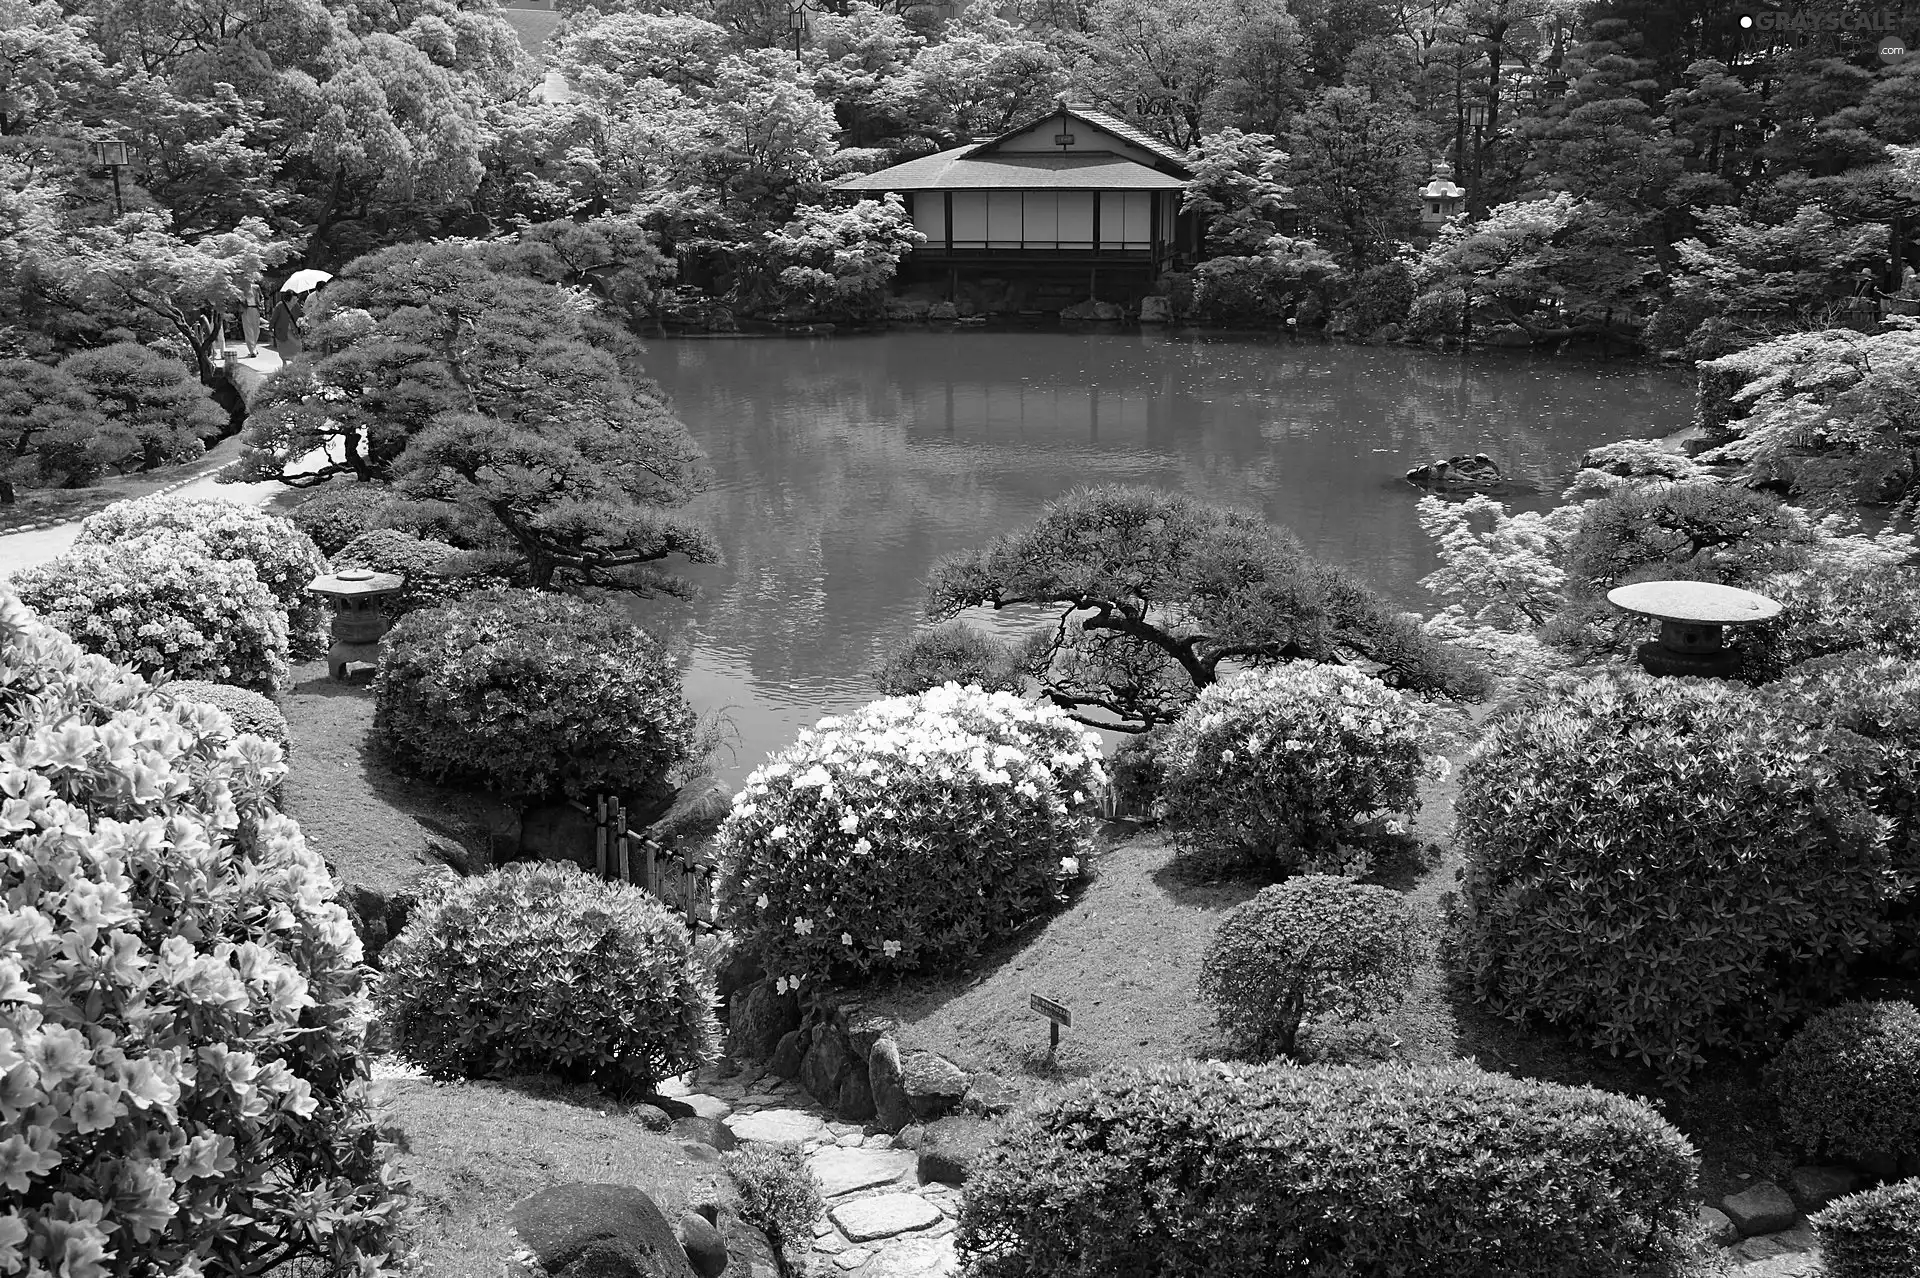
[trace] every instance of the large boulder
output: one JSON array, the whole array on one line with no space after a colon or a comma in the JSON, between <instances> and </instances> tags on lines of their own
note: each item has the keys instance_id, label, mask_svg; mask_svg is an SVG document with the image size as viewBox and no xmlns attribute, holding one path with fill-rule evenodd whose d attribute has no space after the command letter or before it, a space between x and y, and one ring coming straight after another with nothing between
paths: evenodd
<instances>
[{"instance_id":1,"label":"large boulder","mask_svg":"<svg viewBox=\"0 0 1920 1278\"><path fill-rule=\"evenodd\" d=\"M958 1186L966 1181L972 1168L992 1143L997 1130L996 1125L982 1118L962 1115L950 1115L926 1125L918 1147L918 1176L923 1183L940 1182Z\"/></svg>"},{"instance_id":2,"label":"large boulder","mask_svg":"<svg viewBox=\"0 0 1920 1278\"><path fill-rule=\"evenodd\" d=\"M802 1087L820 1104L831 1107L838 1105L841 1086L857 1060L845 1032L831 1025L815 1027L813 1040L801 1062L799 1078Z\"/></svg>"},{"instance_id":3,"label":"large boulder","mask_svg":"<svg viewBox=\"0 0 1920 1278\"><path fill-rule=\"evenodd\" d=\"M776 993L771 982L763 979L733 994L729 1004L727 1055L735 1060L762 1060L773 1052L783 1035L800 1027L800 1012L797 995Z\"/></svg>"},{"instance_id":4,"label":"large boulder","mask_svg":"<svg viewBox=\"0 0 1920 1278\"><path fill-rule=\"evenodd\" d=\"M943 1116L957 1105L968 1089L969 1080L967 1074L945 1058L928 1051L914 1051L906 1054L901 1060L901 1085L914 1117L924 1123Z\"/></svg>"},{"instance_id":5,"label":"large boulder","mask_svg":"<svg viewBox=\"0 0 1920 1278\"><path fill-rule=\"evenodd\" d=\"M677 1236L690 1264L702 1278L719 1278L730 1263L727 1246L715 1222L698 1212L688 1211L682 1215L677 1231Z\"/></svg>"},{"instance_id":6,"label":"large boulder","mask_svg":"<svg viewBox=\"0 0 1920 1278\"><path fill-rule=\"evenodd\" d=\"M798 1076L801 1064L808 1046L808 1036L806 1031L796 1030L783 1034L768 1061L768 1071L783 1080L790 1080Z\"/></svg>"},{"instance_id":7,"label":"large boulder","mask_svg":"<svg viewBox=\"0 0 1920 1278\"><path fill-rule=\"evenodd\" d=\"M1484 452L1471 455L1457 455L1408 470L1405 477L1410 484L1435 492L1487 492L1499 490L1505 482L1503 473L1497 463Z\"/></svg>"},{"instance_id":8,"label":"large boulder","mask_svg":"<svg viewBox=\"0 0 1920 1278\"><path fill-rule=\"evenodd\" d=\"M1138 318L1140 323L1145 324L1151 323L1162 324L1172 322L1171 299L1161 295L1149 295L1141 299Z\"/></svg>"},{"instance_id":9,"label":"large boulder","mask_svg":"<svg viewBox=\"0 0 1920 1278\"><path fill-rule=\"evenodd\" d=\"M1116 321L1124 318L1124 308L1117 304L1090 298L1084 301L1068 305L1059 312L1059 319L1069 321Z\"/></svg>"},{"instance_id":10,"label":"large boulder","mask_svg":"<svg viewBox=\"0 0 1920 1278\"><path fill-rule=\"evenodd\" d=\"M842 1121L863 1124L872 1120L876 1113L871 1091L869 1069L865 1063L857 1059L841 1083L835 1107L836 1114Z\"/></svg>"},{"instance_id":11,"label":"large boulder","mask_svg":"<svg viewBox=\"0 0 1920 1278\"><path fill-rule=\"evenodd\" d=\"M698 1278L673 1225L644 1191L628 1185L575 1183L553 1186L522 1200L510 1209L508 1221L541 1270L552 1278Z\"/></svg>"},{"instance_id":12,"label":"large boulder","mask_svg":"<svg viewBox=\"0 0 1920 1278\"><path fill-rule=\"evenodd\" d=\"M875 1043L868 1055L868 1069L870 1090L876 1113L876 1122L889 1132L896 1133L914 1122L914 1114L904 1086L902 1061L896 1042L890 1038L882 1038Z\"/></svg>"},{"instance_id":13,"label":"large boulder","mask_svg":"<svg viewBox=\"0 0 1920 1278\"><path fill-rule=\"evenodd\" d=\"M879 1039L891 1037L898 1031L898 1023L894 1018L874 1013L866 1013L856 1009L849 1009L845 1018L848 1041L857 1055L865 1057Z\"/></svg>"},{"instance_id":14,"label":"large boulder","mask_svg":"<svg viewBox=\"0 0 1920 1278\"><path fill-rule=\"evenodd\" d=\"M1775 1233L1791 1228L1799 1218L1800 1213L1790 1196L1774 1182L1762 1181L1722 1200L1719 1208L1733 1223L1743 1237Z\"/></svg>"}]
</instances>

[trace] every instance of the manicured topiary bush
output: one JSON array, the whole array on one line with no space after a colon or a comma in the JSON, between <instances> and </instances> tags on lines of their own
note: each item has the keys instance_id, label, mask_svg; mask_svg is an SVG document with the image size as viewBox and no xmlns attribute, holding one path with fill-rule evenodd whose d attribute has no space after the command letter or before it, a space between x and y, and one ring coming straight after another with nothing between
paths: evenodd
<instances>
[{"instance_id":1,"label":"manicured topiary bush","mask_svg":"<svg viewBox=\"0 0 1920 1278\"><path fill-rule=\"evenodd\" d=\"M1839 995L1860 948L1884 933L1890 857L1886 830L1873 809L1877 753L1857 736L1780 715L1751 688L1717 681L1651 678L1635 671L1581 681L1563 678L1491 731L1469 758L1456 808L1456 842L1466 856L1459 941L1475 990L1496 1012L1540 1017L1585 1037L1597 1047L1642 1058L1670 1077L1683 1076L1715 1048L1743 1051L1776 1049L1788 1027Z\"/></svg>"},{"instance_id":2,"label":"manicured topiary bush","mask_svg":"<svg viewBox=\"0 0 1920 1278\"><path fill-rule=\"evenodd\" d=\"M1438 1278L1608 1278L1686 1274L1696 1157L1684 1137L1645 1104L1625 1097L1459 1068L1233 1067L1213 1062L1113 1071L1067 1086L1010 1119L998 1143L971 1172L954 1240L973 1278L1154 1278L1169 1274L1326 1274Z\"/></svg>"},{"instance_id":3,"label":"manicured topiary bush","mask_svg":"<svg viewBox=\"0 0 1920 1278\"><path fill-rule=\"evenodd\" d=\"M310 538L289 519L220 499L192 499L152 496L113 504L83 520L75 545L113 546L151 535L194 538L215 560L248 562L286 614L291 647L300 652L318 651L327 632L329 609L325 600L307 591L308 583L328 570L327 562Z\"/></svg>"},{"instance_id":4,"label":"manicured topiary bush","mask_svg":"<svg viewBox=\"0 0 1920 1278\"><path fill-rule=\"evenodd\" d=\"M891 696L912 695L952 682L989 691L1023 692L1025 685L1018 650L958 618L939 625L919 630L884 651L871 676L880 693Z\"/></svg>"},{"instance_id":5,"label":"manicured topiary bush","mask_svg":"<svg viewBox=\"0 0 1920 1278\"><path fill-rule=\"evenodd\" d=\"M289 516L295 525L308 535L324 555L332 556L361 534L384 526L381 513L395 502L395 495L387 484L337 481L328 483L291 510Z\"/></svg>"},{"instance_id":6,"label":"manicured topiary bush","mask_svg":"<svg viewBox=\"0 0 1920 1278\"><path fill-rule=\"evenodd\" d=\"M628 883L599 879L566 862L513 864L470 879L445 881L416 905L403 930L384 950L380 1006L402 1053L436 1075L469 1077L549 1074L618 1092L649 1091L660 1081L701 1065L716 1051L713 981L695 957L685 925L659 899Z\"/></svg>"},{"instance_id":7,"label":"manicured topiary bush","mask_svg":"<svg viewBox=\"0 0 1920 1278\"><path fill-rule=\"evenodd\" d=\"M361 569L401 575L405 581L400 592L382 604L388 615L397 617L424 608L433 607L473 590L499 587L499 581L456 578L444 574L442 570L458 551L448 543L423 539L403 531L382 528L360 534L331 557L332 570Z\"/></svg>"},{"instance_id":8,"label":"manicured topiary bush","mask_svg":"<svg viewBox=\"0 0 1920 1278\"><path fill-rule=\"evenodd\" d=\"M283 714L272 700L258 693L231 685L199 680L169 680L157 689L164 695L213 705L228 715L236 733L257 735L278 745L285 751L289 744L289 726Z\"/></svg>"},{"instance_id":9,"label":"manicured topiary bush","mask_svg":"<svg viewBox=\"0 0 1920 1278\"><path fill-rule=\"evenodd\" d=\"M0 852L0 1270L27 1274L250 1273L309 1257L324 1271L370 1273L397 1262L395 1199L367 1102L366 1016L361 948L320 856L306 846L297 823L270 810L266 795L285 769L265 743L239 737L211 706L162 696L127 668L84 653L10 596L0 594L0 718L4 718L7 835Z\"/></svg>"},{"instance_id":10,"label":"manicured topiary bush","mask_svg":"<svg viewBox=\"0 0 1920 1278\"><path fill-rule=\"evenodd\" d=\"M1850 1001L1814 1016L1789 1042L1767 1071L1780 1102L1783 1135L1810 1150L1855 1160L1880 1155L1920 1154L1920 1008L1906 1001Z\"/></svg>"},{"instance_id":11,"label":"manicured topiary bush","mask_svg":"<svg viewBox=\"0 0 1920 1278\"><path fill-rule=\"evenodd\" d=\"M1810 1222L1820 1243L1822 1271L1826 1278L1909 1278L1920 1271L1920 1178L1911 1178L1843 1197L1813 1216Z\"/></svg>"},{"instance_id":12,"label":"manicured topiary bush","mask_svg":"<svg viewBox=\"0 0 1920 1278\"><path fill-rule=\"evenodd\" d=\"M612 608L569 597L522 590L484 591L403 617L389 633L375 685L374 736L403 768L438 779L475 780L509 796L588 798L599 792L630 794L652 791L693 754L697 726L669 654L649 635Z\"/></svg>"},{"instance_id":13,"label":"manicured topiary bush","mask_svg":"<svg viewBox=\"0 0 1920 1278\"><path fill-rule=\"evenodd\" d=\"M1889 902L1888 918L1893 928L1884 951L1894 964L1911 969L1920 966L1920 659L1858 651L1817 658L1791 669L1785 678L1767 687L1768 698L1786 715L1855 733L1871 742L1879 763L1873 786L1874 806L1890 821L1889 853L1904 890Z\"/></svg>"},{"instance_id":14,"label":"manicured topiary bush","mask_svg":"<svg viewBox=\"0 0 1920 1278\"><path fill-rule=\"evenodd\" d=\"M1419 929L1405 897L1389 889L1328 875L1308 875L1266 888L1224 916L1202 960L1199 992L1236 1048L1264 1059L1293 1052L1303 1023L1322 1017L1359 1021L1388 1013L1403 1001L1419 958Z\"/></svg>"},{"instance_id":15,"label":"manicured topiary bush","mask_svg":"<svg viewBox=\"0 0 1920 1278\"><path fill-rule=\"evenodd\" d=\"M270 692L287 683L289 644L285 611L248 561L214 559L192 538L146 537L130 543L79 545L49 562L17 573L12 584L21 599L89 651L132 666L143 674L205 679Z\"/></svg>"},{"instance_id":16,"label":"manicured topiary bush","mask_svg":"<svg viewBox=\"0 0 1920 1278\"><path fill-rule=\"evenodd\" d=\"M820 1183L799 1146L787 1144L770 1145L754 1143L723 1154L721 1160L741 1195L741 1218L765 1231L777 1247L789 1242L805 1246L811 1245L813 1225L824 1209Z\"/></svg>"},{"instance_id":17,"label":"manicured topiary bush","mask_svg":"<svg viewBox=\"0 0 1920 1278\"><path fill-rule=\"evenodd\" d=\"M1360 824L1373 813L1416 811L1418 782L1426 763L1421 748L1422 715L1397 692L1351 668L1292 662L1206 688L1183 717L1165 730L1155 750L1163 775L1158 807L1176 845L1185 852L1252 862L1284 874L1347 869Z\"/></svg>"},{"instance_id":18,"label":"manicured topiary bush","mask_svg":"<svg viewBox=\"0 0 1920 1278\"><path fill-rule=\"evenodd\" d=\"M843 718L826 718L750 776L718 835L722 923L758 954L782 991L806 978L855 979L961 959L1006 936L1062 901L1091 839L1094 799L1104 782L1097 739L1054 708L949 684L916 696L881 699Z\"/></svg>"}]
</instances>

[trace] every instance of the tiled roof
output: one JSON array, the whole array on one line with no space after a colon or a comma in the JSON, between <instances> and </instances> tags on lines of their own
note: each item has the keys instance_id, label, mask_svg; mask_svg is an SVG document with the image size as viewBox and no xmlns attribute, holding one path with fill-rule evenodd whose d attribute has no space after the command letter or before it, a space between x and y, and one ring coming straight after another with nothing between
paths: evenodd
<instances>
[{"instance_id":1,"label":"tiled roof","mask_svg":"<svg viewBox=\"0 0 1920 1278\"><path fill-rule=\"evenodd\" d=\"M1053 189L1176 190L1184 188L1185 181L1111 153L1001 153L969 158L976 147L971 144L923 157L870 174L849 176L833 184L835 190L875 192L947 189Z\"/></svg>"},{"instance_id":2,"label":"tiled roof","mask_svg":"<svg viewBox=\"0 0 1920 1278\"><path fill-rule=\"evenodd\" d=\"M1140 130L1118 117L1088 105L1062 102L1061 106L1067 111L1091 124L1153 153L1183 169L1188 168L1188 159L1184 153Z\"/></svg>"}]
</instances>

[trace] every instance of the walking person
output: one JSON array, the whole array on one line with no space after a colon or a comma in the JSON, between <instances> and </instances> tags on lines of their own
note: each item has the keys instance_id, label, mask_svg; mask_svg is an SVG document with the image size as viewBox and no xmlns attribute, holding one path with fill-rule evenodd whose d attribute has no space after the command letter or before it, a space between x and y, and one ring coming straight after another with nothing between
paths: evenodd
<instances>
[{"instance_id":1,"label":"walking person","mask_svg":"<svg viewBox=\"0 0 1920 1278\"><path fill-rule=\"evenodd\" d=\"M270 322L273 345L284 359L289 353L292 340L294 315L287 296L283 293L278 293L270 314Z\"/></svg>"},{"instance_id":2,"label":"walking person","mask_svg":"<svg viewBox=\"0 0 1920 1278\"><path fill-rule=\"evenodd\" d=\"M245 294L241 319L242 330L249 357L256 357L262 310L264 306L264 295L257 274L249 283Z\"/></svg>"}]
</instances>

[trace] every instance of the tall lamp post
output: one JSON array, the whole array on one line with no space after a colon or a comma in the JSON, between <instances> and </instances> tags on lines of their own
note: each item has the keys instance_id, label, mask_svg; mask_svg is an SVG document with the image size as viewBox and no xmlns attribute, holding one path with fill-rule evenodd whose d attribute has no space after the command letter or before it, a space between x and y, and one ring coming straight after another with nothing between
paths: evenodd
<instances>
[{"instance_id":1,"label":"tall lamp post","mask_svg":"<svg viewBox=\"0 0 1920 1278\"><path fill-rule=\"evenodd\" d=\"M119 174L121 168L129 163L129 150L127 142L115 134L103 134L88 143L90 159L94 167L107 167L111 169L117 215L124 212Z\"/></svg>"},{"instance_id":2,"label":"tall lamp post","mask_svg":"<svg viewBox=\"0 0 1920 1278\"><path fill-rule=\"evenodd\" d=\"M1472 161L1468 176L1469 180L1468 200L1470 209L1476 217L1485 211L1482 199L1480 175L1483 131L1488 115L1487 105L1481 101L1470 101L1466 107L1467 121L1473 132Z\"/></svg>"},{"instance_id":3,"label":"tall lamp post","mask_svg":"<svg viewBox=\"0 0 1920 1278\"><path fill-rule=\"evenodd\" d=\"M805 0L786 0L786 9L788 24L793 40L793 47L797 63L802 59L802 43L806 25L805 16L809 9L814 7Z\"/></svg>"}]
</instances>

